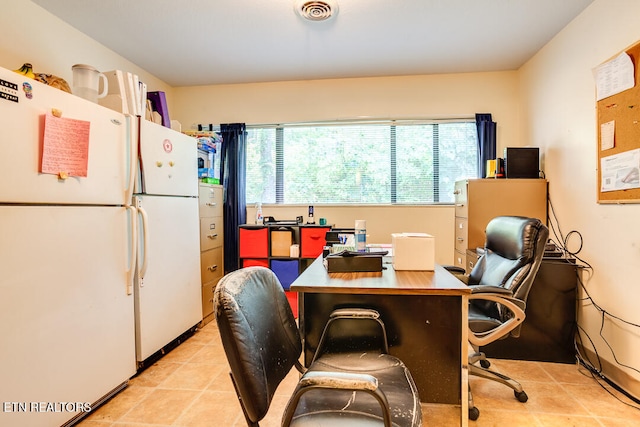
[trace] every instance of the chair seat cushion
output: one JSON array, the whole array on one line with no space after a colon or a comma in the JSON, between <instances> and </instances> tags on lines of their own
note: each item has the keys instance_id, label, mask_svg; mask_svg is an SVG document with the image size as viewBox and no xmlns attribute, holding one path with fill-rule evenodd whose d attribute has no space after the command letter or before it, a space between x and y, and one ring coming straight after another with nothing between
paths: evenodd
<instances>
[{"instance_id":1,"label":"chair seat cushion","mask_svg":"<svg viewBox=\"0 0 640 427\"><path fill-rule=\"evenodd\" d=\"M340 353L325 354L313 363L309 371L324 371L366 373L376 377L380 388L386 396L391 410L393 425L399 427L421 426L421 407L416 387L406 366L394 356L372 352ZM381 407L373 396L361 391L314 389L304 394L298 406L291 425L296 427L315 426L313 427L347 425L356 427L373 426L383 426L383 420ZM329 413L335 410L339 412Z\"/></svg>"},{"instance_id":2,"label":"chair seat cushion","mask_svg":"<svg viewBox=\"0 0 640 427\"><path fill-rule=\"evenodd\" d=\"M468 319L469 329L475 333L480 333L487 332L494 329L502 324L499 320L487 314L474 305L470 304L468 314Z\"/></svg>"}]
</instances>

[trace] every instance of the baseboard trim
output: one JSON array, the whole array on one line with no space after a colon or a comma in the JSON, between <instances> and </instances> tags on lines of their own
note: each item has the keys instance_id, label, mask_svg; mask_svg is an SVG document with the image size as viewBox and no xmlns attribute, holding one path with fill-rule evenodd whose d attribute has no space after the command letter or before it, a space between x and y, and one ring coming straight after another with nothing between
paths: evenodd
<instances>
[{"instance_id":1,"label":"baseboard trim","mask_svg":"<svg viewBox=\"0 0 640 427\"><path fill-rule=\"evenodd\" d=\"M621 389L637 400L640 400L640 380L633 378L618 365L612 363L607 360L597 356L597 355L593 350L578 346L580 353L586 356L589 361L599 361L601 369L601 375ZM593 367L598 368L597 364Z\"/></svg>"}]
</instances>

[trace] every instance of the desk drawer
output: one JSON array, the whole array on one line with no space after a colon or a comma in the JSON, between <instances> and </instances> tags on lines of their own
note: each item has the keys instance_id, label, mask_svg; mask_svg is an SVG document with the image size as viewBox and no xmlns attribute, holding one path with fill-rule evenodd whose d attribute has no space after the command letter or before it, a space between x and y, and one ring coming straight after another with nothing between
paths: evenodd
<instances>
[{"instance_id":1,"label":"desk drawer","mask_svg":"<svg viewBox=\"0 0 640 427\"><path fill-rule=\"evenodd\" d=\"M216 281L223 276L224 269L223 260L223 247L218 247L201 253L201 283L205 283L213 281Z\"/></svg>"},{"instance_id":2,"label":"desk drawer","mask_svg":"<svg viewBox=\"0 0 640 427\"><path fill-rule=\"evenodd\" d=\"M201 184L199 187L199 217L212 217L223 216L223 190L222 186L205 185Z\"/></svg>"},{"instance_id":3,"label":"desk drawer","mask_svg":"<svg viewBox=\"0 0 640 427\"><path fill-rule=\"evenodd\" d=\"M468 217L468 192L467 181L459 181L455 183L454 195L455 201L455 217Z\"/></svg>"},{"instance_id":4,"label":"desk drawer","mask_svg":"<svg viewBox=\"0 0 640 427\"><path fill-rule=\"evenodd\" d=\"M205 318L213 313L214 309L213 304L213 299L214 293L217 283L216 281L207 283L202 286L202 302L203 318Z\"/></svg>"},{"instance_id":5,"label":"desk drawer","mask_svg":"<svg viewBox=\"0 0 640 427\"><path fill-rule=\"evenodd\" d=\"M466 261L467 257L465 252L461 252L455 249L454 254L454 266L459 267L466 270L467 268Z\"/></svg>"},{"instance_id":6,"label":"desk drawer","mask_svg":"<svg viewBox=\"0 0 640 427\"><path fill-rule=\"evenodd\" d=\"M222 217L205 217L200 219L200 243L201 251L205 251L211 249L222 246L224 241L224 230Z\"/></svg>"},{"instance_id":7,"label":"desk drawer","mask_svg":"<svg viewBox=\"0 0 640 427\"><path fill-rule=\"evenodd\" d=\"M479 258L479 256L476 251L477 250L472 249L468 249L466 252L466 273L469 274L473 269Z\"/></svg>"},{"instance_id":8,"label":"desk drawer","mask_svg":"<svg viewBox=\"0 0 640 427\"><path fill-rule=\"evenodd\" d=\"M461 218L455 217L455 249L460 252L465 252L468 247L468 220L465 218Z\"/></svg>"},{"instance_id":9,"label":"desk drawer","mask_svg":"<svg viewBox=\"0 0 640 427\"><path fill-rule=\"evenodd\" d=\"M461 202L456 201L455 204L455 216L458 217L468 217L468 205L466 200Z\"/></svg>"}]
</instances>

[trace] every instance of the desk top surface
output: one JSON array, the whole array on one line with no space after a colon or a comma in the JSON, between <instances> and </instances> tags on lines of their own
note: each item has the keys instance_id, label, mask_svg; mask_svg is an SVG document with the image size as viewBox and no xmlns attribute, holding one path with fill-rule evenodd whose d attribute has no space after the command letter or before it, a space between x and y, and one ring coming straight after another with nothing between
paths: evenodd
<instances>
[{"instance_id":1,"label":"desk top surface","mask_svg":"<svg viewBox=\"0 0 640 427\"><path fill-rule=\"evenodd\" d=\"M397 295L459 295L470 294L470 288L456 278L441 266L436 264L435 271L395 271L388 257L384 258L383 266L385 269L381 272L328 273L323 264L322 257L318 257L291 285L290 291L314 293L382 294Z\"/></svg>"}]
</instances>

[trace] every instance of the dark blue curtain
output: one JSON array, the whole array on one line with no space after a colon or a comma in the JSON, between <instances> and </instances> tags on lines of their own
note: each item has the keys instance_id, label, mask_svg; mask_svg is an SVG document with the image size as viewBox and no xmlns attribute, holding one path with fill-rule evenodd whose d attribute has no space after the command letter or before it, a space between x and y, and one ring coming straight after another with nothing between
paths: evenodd
<instances>
[{"instance_id":1,"label":"dark blue curtain","mask_svg":"<svg viewBox=\"0 0 640 427\"><path fill-rule=\"evenodd\" d=\"M491 114L476 114L476 121L478 137L478 178L485 178L487 174L486 166L487 160L491 160L496 159L496 122L493 122Z\"/></svg>"},{"instance_id":2,"label":"dark blue curtain","mask_svg":"<svg viewBox=\"0 0 640 427\"><path fill-rule=\"evenodd\" d=\"M220 130L223 140L221 158L221 173L224 190L224 269L226 273L239 269L239 226L246 223L246 126L242 123L234 124L220 124Z\"/></svg>"}]
</instances>

